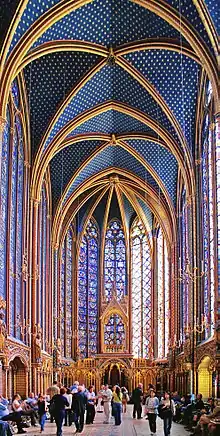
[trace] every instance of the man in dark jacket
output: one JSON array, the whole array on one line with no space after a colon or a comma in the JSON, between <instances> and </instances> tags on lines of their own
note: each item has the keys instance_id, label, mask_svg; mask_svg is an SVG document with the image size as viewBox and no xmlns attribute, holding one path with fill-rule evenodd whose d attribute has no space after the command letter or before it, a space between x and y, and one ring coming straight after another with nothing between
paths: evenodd
<instances>
[{"instance_id":1,"label":"man in dark jacket","mask_svg":"<svg viewBox=\"0 0 220 436\"><path fill-rule=\"evenodd\" d=\"M77 433L81 433L83 431L85 410L87 403L87 397L84 389L82 385L78 387L78 392L74 394L73 395L72 404L72 408L74 417L73 419L76 427L76 431Z\"/></svg>"},{"instance_id":2,"label":"man in dark jacket","mask_svg":"<svg viewBox=\"0 0 220 436\"><path fill-rule=\"evenodd\" d=\"M132 395L133 405L134 403L133 412L133 417L135 420L136 416L136 411L137 413L137 419L141 419L142 408L143 392L143 385L140 383L137 388L134 389Z\"/></svg>"}]
</instances>

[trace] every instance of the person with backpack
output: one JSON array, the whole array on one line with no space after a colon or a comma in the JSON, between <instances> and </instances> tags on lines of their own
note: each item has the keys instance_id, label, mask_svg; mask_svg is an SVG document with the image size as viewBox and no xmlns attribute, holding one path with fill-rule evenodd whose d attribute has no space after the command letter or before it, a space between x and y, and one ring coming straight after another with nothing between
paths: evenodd
<instances>
[{"instance_id":1,"label":"person with backpack","mask_svg":"<svg viewBox=\"0 0 220 436\"><path fill-rule=\"evenodd\" d=\"M128 392L126 388L124 387L121 388L122 396L122 413L126 413L127 409L127 404L129 400Z\"/></svg>"},{"instance_id":2,"label":"person with backpack","mask_svg":"<svg viewBox=\"0 0 220 436\"><path fill-rule=\"evenodd\" d=\"M171 398L171 394L170 393L166 391L164 394L164 398L162 400L160 404L160 417L163 419L164 423L164 436L169 436L170 434L172 423L173 416L175 415L176 411L176 407L174 402Z\"/></svg>"},{"instance_id":3,"label":"person with backpack","mask_svg":"<svg viewBox=\"0 0 220 436\"><path fill-rule=\"evenodd\" d=\"M146 399L145 406L145 412L148 416L148 418L151 434L152 435L156 433L156 420L158 412L159 403L159 399L155 396L155 392L152 388L150 391L150 397L149 395Z\"/></svg>"}]
</instances>

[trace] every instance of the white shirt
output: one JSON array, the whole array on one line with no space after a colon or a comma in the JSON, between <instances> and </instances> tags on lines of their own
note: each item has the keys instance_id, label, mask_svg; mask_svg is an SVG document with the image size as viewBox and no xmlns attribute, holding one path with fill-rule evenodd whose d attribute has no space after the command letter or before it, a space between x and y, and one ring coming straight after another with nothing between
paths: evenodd
<instances>
[{"instance_id":1,"label":"white shirt","mask_svg":"<svg viewBox=\"0 0 220 436\"><path fill-rule=\"evenodd\" d=\"M23 410L18 400L14 400L12 404L12 408L14 411L19 412L23 411Z\"/></svg>"},{"instance_id":2,"label":"white shirt","mask_svg":"<svg viewBox=\"0 0 220 436\"><path fill-rule=\"evenodd\" d=\"M69 409L71 409L72 403L72 394L68 394L66 393L65 392L64 397L66 397L67 400L69 404L68 408L67 406L64 408Z\"/></svg>"},{"instance_id":3,"label":"white shirt","mask_svg":"<svg viewBox=\"0 0 220 436\"><path fill-rule=\"evenodd\" d=\"M106 401L111 402L112 396L112 391L109 389L108 389L104 391L103 394L103 399L104 403Z\"/></svg>"}]
</instances>

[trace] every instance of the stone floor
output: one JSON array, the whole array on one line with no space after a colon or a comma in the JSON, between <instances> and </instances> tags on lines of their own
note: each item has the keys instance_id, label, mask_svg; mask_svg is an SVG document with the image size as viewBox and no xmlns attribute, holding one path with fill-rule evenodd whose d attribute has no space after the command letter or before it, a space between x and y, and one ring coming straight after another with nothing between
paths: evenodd
<instances>
[{"instance_id":1,"label":"stone floor","mask_svg":"<svg viewBox=\"0 0 220 436\"><path fill-rule=\"evenodd\" d=\"M150 432L148 423L145 419L139 420L133 420L131 414L132 410L132 406L128 406L128 410L126 414L123 415L123 421L120 427L115 427L113 418L111 424L103 424L103 414L99 413L96 414L95 420L93 425L88 425L84 427L83 436L150 436ZM183 426L173 423L171 432L171 436L189 436L189 433L185 431ZM56 436L56 429L55 425L48 422L46 422L44 435ZM68 436L72 436L75 432L75 427L74 424L71 428L67 427L63 427L63 435ZM163 436L162 420L159 417L157 420L157 436ZM34 429L34 432L31 428L27 430L27 436L37 436L40 432L39 428Z\"/></svg>"}]
</instances>

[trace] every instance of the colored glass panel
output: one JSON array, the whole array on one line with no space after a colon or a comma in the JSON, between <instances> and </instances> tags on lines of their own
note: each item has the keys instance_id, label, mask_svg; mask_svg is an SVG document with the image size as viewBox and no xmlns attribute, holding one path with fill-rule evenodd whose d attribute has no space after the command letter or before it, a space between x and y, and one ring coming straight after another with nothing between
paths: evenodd
<instances>
[{"instance_id":1,"label":"colored glass panel","mask_svg":"<svg viewBox=\"0 0 220 436\"><path fill-rule=\"evenodd\" d=\"M181 230L180 235L181 233L180 244L180 254L179 265L181 272L184 276L184 279L180 283L180 310L181 314L180 325L180 338L182 342L185 337L185 330L189 323L189 284L188 279L185 278L185 273L189 257L188 232L187 233L188 225L188 220L186 200L186 192L183 188L181 199L181 213L180 222Z\"/></svg>"},{"instance_id":2,"label":"colored glass panel","mask_svg":"<svg viewBox=\"0 0 220 436\"><path fill-rule=\"evenodd\" d=\"M45 184L42 188L40 207L39 208L39 227L40 231L38 241L38 268L39 276L37 290L37 321L40 326L42 330L42 346L44 350L46 350L48 333L47 330L47 311L48 307L47 302L47 287L48 285L47 280L48 258L49 255L47 222L48 208L46 190Z\"/></svg>"},{"instance_id":3,"label":"colored glass panel","mask_svg":"<svg viewBox=\"0 0 220 436\"><path fill-rule=\"evenodd\" d=\"M114 345L123 346L125 343L125 329L123 321L121 317L117 314L112 314L107 322L104 327L104 341L105 345Z\"/></svg>"},{"instance_id":4,"label":"colored glass panel","mask_svg":"<svg viewBox=\"0 0 220 436\"><path fill-rule=\"evenodd\" d=\"M203 205L203 255L204 277L203 314L205 325L204 339L207 339L213 333L214 327L214 315L215 293L215 245L214 222L214 188L215 184L214 177L214 147L213 149L215 135L214 132L212 120L211 105L212 89L210 84L208 82L206 98L206 106L208 110L204 120L203 137L204 141L203 145L202 164L202 183Z\"/></svg>"},{"instance_id":5,"label":"colored glass panel","mask_svg":"<svg viewBox=\"0 0 220 436\"><path fill-rule=\"evenodd\" d=\"M84 358L94 356L97 352L98 336L98 325L97 321L98 315L98 230L94 221L90 220L81 241L78 264L78 340L78 344L80 356Z\"/></svg>"},{"instance_id":6,"label":"colored glass panel","mask_svg":"<svg viewBox=\"0 0 220 436\"><path fill-rule=\"evenodd\" d=\"M162 232L161 227L158 232L157 241L157 267L158 275L157 279L158 283L158 293L157 298L158 308L157 306L158 314L158 331L157 335L158 349L158 358L163 358L167 356L168 350L169 337L170 309L170 276L169 269L170 267L168 253L167 244Z\"/></svg>"},{"instance_id":7,"label":"colored glass panel","mask_svg":"<svg viewBox=\"0 0 220 436\"><path fill-rule=\"evenodd\" d=\"M9 157L10 149L9 151L10 143L10 131L11 123L9 111L7 113L7 122L3 133L2 152L1 170L0 197L0 295L4 300L6 297L6 252L7 230L8 208L8 187Z\"/></svg>"},{"instance_id":8,"label":"colored glass panel","mask_svg":"<svg viewBox=\"0 0 220 436\"><path fill-rule=\"evenodd\" d=\"M157 240L157 260L158 282L158 309L157 307L158 313L158 358L163 358L164 356L164 264L163 259L164 261L163 242L163 237L161 229L159 229Z\"/></svg>"},{"instance_id":9,"label":"colored glass panel","mask_svg":"<svg viewBox=\"0 0 220 436\"><path fill-rule=\"evenodd\" d=\"M150 248L145 233L144 228L141 222L136 219L132 227L131 236L132 246L131 244L132 254L132 298L131 302L132 306L132 345L134 357L139 357L148 358L151 352L150 341L152 332L151 329L152 309L151 298L152 292L151 285L151 263Z\"/></svg>"},{"instance_id":10,"label":"colored glass panel","mask_svg":"<svg viewBox=\"0 0 220 436\"><path fill-rule=\"evenodd\" d=\"M16 326L20 320L16 316L16 261L16 218L17 190L17 182L18 160L18 137L17 130L15 127L14 133L12 149L11 180L11 189L10 224L10 279L9 283L10 291L10 333L12 336L16 336Z\"/></svg>"},{"instance_id":11,"label":"colored glass panel","mask_svg":"<svg viewBox=\"0 0 220 436\"><path fill-rule=\"evenodd\" d=\"M120 301L126 294L126 259L125 242L124 233L121 224L119 220L114 220L109 223L106 233L105 243L104 260L104 275L105 297L108 302L112 298L114 291L116 294L116 298Z\"/></svg>"},{"instance_id":12,"label":"colored glass panel","mask_svg":"<svg viewBox=\"0 0 220 436\"><path fill-rule=\"evenodd\" d=\"M16 222L16 277L16 316L20 317L21 313L22 293L23 278L21 273L22 269L23 252L22 248L23 234L23 210L24 188L24 159L23 140L22 127L20 117L16 117L16 126L18 137L18 160L17 167L18 165L17 174L17 199ZM20 338L20 330L18 327L16 336Z\"/></svg>"},{"instance_id":13,"label":"colored glass panel","mask_svg":"<svg viewBox=\"0 0 220 436\"><path fill-rule=\"evenodd\" d=\"M217 242L218 248L217 246L218 260L218 269L217 273L218 277L218 293L220 298L220 121L216 120L216 130L215 134L216 138L216 166L217 196L217 226L218 230L217 235Z\"/></svg>"}]
</instances>

